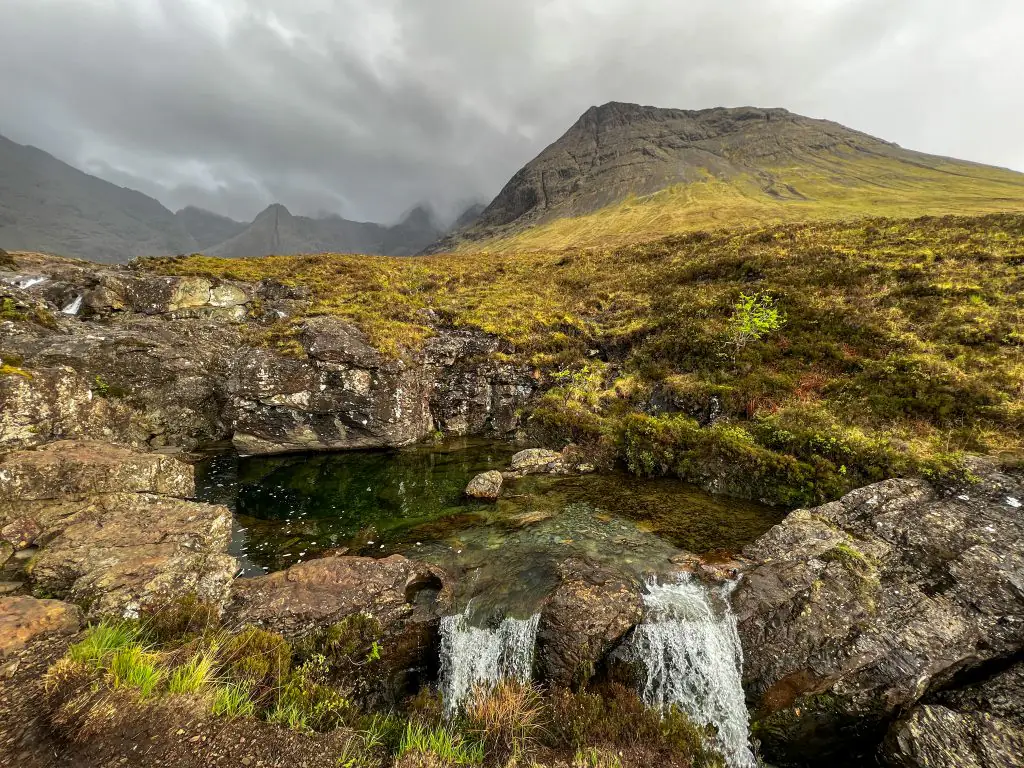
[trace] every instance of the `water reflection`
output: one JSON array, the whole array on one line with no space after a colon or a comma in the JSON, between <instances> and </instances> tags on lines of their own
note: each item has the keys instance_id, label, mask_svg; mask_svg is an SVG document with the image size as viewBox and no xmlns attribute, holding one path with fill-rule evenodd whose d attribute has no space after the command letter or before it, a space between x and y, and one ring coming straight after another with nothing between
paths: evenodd
<instances>
[{"instance_id":1,"label":"water reflection","mask_svg":"<svg viewBox=\"0 0 1024 768\"><path fill-rule=\"evenodd\" d=\"M217 457L202 466L198 476L201 498L230 506L236 514L233 553L243 561L246 576L279 569L341 547L353 554L380 556L399 553L434 562L456 576L462 605L473 598L474 610L528 615L554 586L558 564L572 555L609 567L638 580L664 570L680 548L693 552L736 551L782 519L782 510L710 495L683 483L667 479L645 480L622 473L569 477L532 476L510 482L497 504L469 500L462 494L466 484L477 472L505 468L515 449L503 443L470 442L402 450L253 458Z\"/></svg>"}]
</instances>

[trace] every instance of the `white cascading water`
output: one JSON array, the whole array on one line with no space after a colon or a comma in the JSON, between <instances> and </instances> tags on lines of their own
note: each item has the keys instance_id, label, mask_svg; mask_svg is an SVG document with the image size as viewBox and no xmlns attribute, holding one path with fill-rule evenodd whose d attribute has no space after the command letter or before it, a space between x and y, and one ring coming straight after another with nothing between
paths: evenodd
<instances>
[{"instance_id":1,"label":"white cascading water","mask_svg":"<svg viewBox=\"0 0 1024 768\"><path fill-rule=\"evenodd\" d=\"M474 627L469 622L469 607L464 613L442 618L440 627L441 689L446 712L451 715L463 705L476 686L490 687L504 679L528 681L531 677L539 614L535 614L527 619L504 618L495 629Z\"/></svg>"},{"instance_id":2,"label":"white cascading water","mask_svg":"<svg viewBox=\"0 0 1024 768\"><path fill-rule=\"evenodd\" d=\"M686 576L680 582L667 584L649 583L644 598L646 608L644 622L637 626L632 639L633 650L647 669L642 696L649 706L662 709L677 705L698 724L713 727L717 735L716 740L730 768L755 768L756 762L749 745L749 723L742 683L742 651L734 615L729 608L728 598L735 584L727 583L717 596L704 586Z\"/></svg>"},{"instance_id":3,"label":"white cascading water","mask_svg":"<svg viewBox=\"0 0 1024 768\"><path fill-rule=\"evenodd\" d=\"M62 314L74 316L78 314L82 303L83 297L79 294L76 298L61 310Z\"/></svg>"}]
</instances>

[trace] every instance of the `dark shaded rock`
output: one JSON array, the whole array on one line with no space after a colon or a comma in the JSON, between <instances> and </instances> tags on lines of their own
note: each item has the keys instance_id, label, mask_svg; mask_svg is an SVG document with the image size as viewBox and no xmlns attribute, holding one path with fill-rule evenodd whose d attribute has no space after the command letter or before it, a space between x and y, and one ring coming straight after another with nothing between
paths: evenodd
<instances>
[{"instance_id":1,"label":"dark shaded rock","mask_svg":"<svg viewBox=\"0 0 1024 768\"><path fill-rule=\"evenodd\" d=\"M56 600L40 599L23 596L0 597L0 658L18 651L37 638L49 634L73 634L79 630L83 621L82 612L77 606Z\"/></svg>"},{"instance_id":2,"label":"dark shaded rock","mask_svg":"<svg viewBox=\"0 0 1024 768\"><path fill-rule=\"evenodd\" d=\"M745 655L744 681L757 713L757 731L769 757L828 761L830 755L863 748L895 712L909 707L962 672L992 660L1011 657L1024 647L1024 520L1013 502L1024 495L1021 477L990 472L980 483L956 495L944 495L920 480L890 480L855 491L835 503L793 513L743 553L759 563L746 573L733 598Z\"/></svg>"},{"instance_id":3,"label":"dark shaded rock","mask_svg":"<svg viewBox=\"0 0 1024 768\"><path fill-rule=\"evenodd\" d=\"M470 482L465 489L465 493L468 497L490 500L496 500L500 495L503 482L503 478L501 472L493 470L476 475Z\"/></svg>"},{"instance_id":4,"label":"dark shaded rock","mask_svg":"<svg viewBox=\"0 0 1024 768\"><path fill-rule=\"evenodd\" d=\"M959 768L1020 768L1024 763L1024 730L1005 720L983 713L963 713L938 705L918 706L906 717L892 727L882 751L885 764L898 768L932 768L938 766L947 766Z\"/></svg>"},{"instance_id":5,"label":"dark shaded rock","mask_svg":"<svg viewBox=\"0 0 1024 768\"><path fill-rule=\"evenodd\" d=\"M536 652L536 666L542 680L555 687L578 687L586 684L594 674L598 665L605 656L642 617L643 603L639 587L619 575L573 558L559 565L560 583L542 610L538 628Z\"/></svg>"},{"instance_id":6,"label":"dark shaded rock","mask_svg":"<svg viewBox=\"0 0 1024 768\"><path fill-rule=\"evenodd\" d=\"M451 609L452 591L447 575L436 567L396 555L380 560L363 557L330 557L312 560L266 576L235 581L228 610L230 620L239 624L252 624L294 639L312 635L358 617L367 618L377 624L385 674L394 677L412 668L425 666L436 653L436 632L439 619Z\"/></svg>"}]
</instances>

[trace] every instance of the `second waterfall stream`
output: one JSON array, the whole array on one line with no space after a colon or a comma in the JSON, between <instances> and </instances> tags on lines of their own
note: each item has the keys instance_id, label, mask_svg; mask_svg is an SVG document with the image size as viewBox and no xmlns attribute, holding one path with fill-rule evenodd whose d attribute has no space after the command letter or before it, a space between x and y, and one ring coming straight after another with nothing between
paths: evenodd
<instances>
[{"instance_id":1,"label":"second waterfall stream","mask_svg":"<svg viewBox=\"0 0 1024 768\"><path fill-rule=\"evenodd\" d=\"M645 616L631 638L631 651L647 670L641 693L646 704L659 709L677 706L688 714L695 723L715 729L717 743L730 768L754 768L757 764L749 745L749 720L742 683L742 649L737 631L736 619L729 606L729 596L736 583L728 582L717 589L712 589L684 576L680 581L664 584L649 582L644 596Z\"/></svg>"},{"instance_id":2,"label":"second waterfall stream","mask_svg":"<svg viewBox=\"0 0 1024 768\"><path fill-rule=\"evenodd\" d=\"M628 654L643 666L645 674L640 693L648 706L662 710L677 706L698 725L710 727L729 768L755 768L757 764L749 745L749 723L742 686L742 651L733 614L728 606L732 583L713 589L685 576L671 583L648 582L644 596L645 616L629 640ZM530 681L540 614L524 619L506 618L493 627L472 626L469 607L464 613L446 617L441 621L441 689L447 713L453 714L464 704L477 686L488 687L503 679Z\"/></svg>"}]
</instances>

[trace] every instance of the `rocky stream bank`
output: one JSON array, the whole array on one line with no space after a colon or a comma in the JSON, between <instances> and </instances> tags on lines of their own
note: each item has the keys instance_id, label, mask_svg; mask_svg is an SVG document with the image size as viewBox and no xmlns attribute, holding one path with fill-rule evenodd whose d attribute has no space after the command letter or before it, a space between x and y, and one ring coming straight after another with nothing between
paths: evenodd
<instances>
[{"instance_id":1,"label":"rocky stream bank","mask_svg":"<svg viewBox=\"0 0 1024 768\"><path fill-rule=\"evenodd\" d=\"M0 386L0 553L8 595L0 597L0 700L11 713L0 727L0 755L24 765L79 765L46 713L40 677L90 618L143 615L188 596L198 597L231 625L254 625L293 640L357 616L373 617L385 652L380 700L437 676L439 622L452 612L452 577L440 568L400 556L375 559L338 553L253 579L235 579L237 564L229 554L231 512L196 500L191 451L229 439L242 454L409 445L433 433L516 435L522 413L537 385L529 369L501 361L499 342L485 334L438 326L436 335L417 354L391 356L374 349L357 327L333 316L303 319L288 353L254 344L240 321L250 316L288 316L303 299L302 291L271 283L250 285L196 278L164 278L21 255L17 279L5 285ZM836 502L794 512L726 566L679 555L679 570L708 583L739 578L731 599L744 659L742 681L761 752L776 765L867 764L1001 768L1021 765L1024 752L1024 477L979 464L975 484L952 491L918 480L889 480L854 491ZM537 620L534 677L548 686L580 687L630 672L615 660L645 616L644 585L583 560L568 559ZM589 471L583 459L536 451L513 460L507 473L480 479L475 491L490 499L524 471ZM237 764L248 751L233 751L243 736L177 717L172 708L161 716L214 755L208 764ZM102 757L115 763L153 765L124 742ZM306 754L290 734L279 754ZM173 765L173 749L160 757Z\"/></svg>"}]
</instances>

